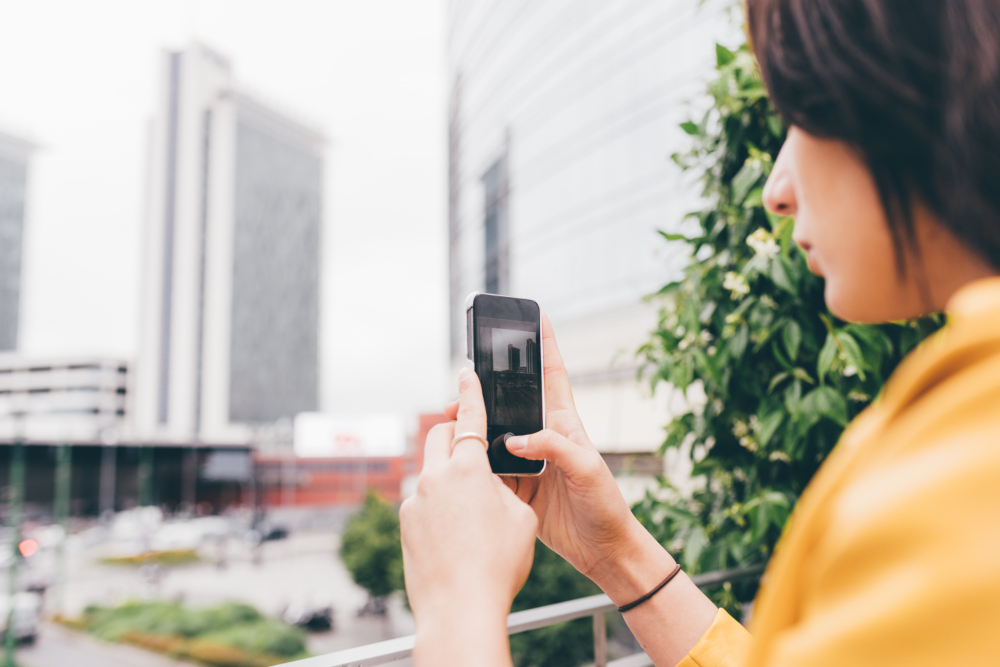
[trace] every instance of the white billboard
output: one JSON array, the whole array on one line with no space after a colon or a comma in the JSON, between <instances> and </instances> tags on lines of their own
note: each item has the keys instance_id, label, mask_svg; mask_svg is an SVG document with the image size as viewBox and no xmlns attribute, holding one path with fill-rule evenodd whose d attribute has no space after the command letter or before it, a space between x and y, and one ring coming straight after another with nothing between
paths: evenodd
<instances>
[{"instance_id":1,"label":"white billboard","mask_svg":"<svg viewBox=\"0 0 1000 667\"><path fill-rule=\"evenodd\" d=\"M322 413L300 413L295 417L293 439L295 454L300 457L312 458L325 457L392 457L404 455L406 440L402 419L394 415L371 415L351 416Z\"/></svg>"}]
</instances>

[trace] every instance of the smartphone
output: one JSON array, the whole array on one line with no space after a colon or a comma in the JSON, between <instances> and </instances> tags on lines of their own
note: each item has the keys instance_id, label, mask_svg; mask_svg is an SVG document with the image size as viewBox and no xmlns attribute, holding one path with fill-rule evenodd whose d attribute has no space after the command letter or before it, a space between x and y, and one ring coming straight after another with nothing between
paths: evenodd
<instances>
[{"instance_id":1,"label":"smartphone","mask_svg":"<svg viewBox=\"0 0 1000 667\"><path fill-rule=\"evenodd\" d=\"M536 301L492 294L474 293L467 298L467 355L481 382L487 417L488 456L493 472L499 475L520 476L540 475L547 462L523 459L508 453L505 442L511 436L535 433L544 428L544 382L542 361L541 312Z\"/></svg>"}]
</instances>

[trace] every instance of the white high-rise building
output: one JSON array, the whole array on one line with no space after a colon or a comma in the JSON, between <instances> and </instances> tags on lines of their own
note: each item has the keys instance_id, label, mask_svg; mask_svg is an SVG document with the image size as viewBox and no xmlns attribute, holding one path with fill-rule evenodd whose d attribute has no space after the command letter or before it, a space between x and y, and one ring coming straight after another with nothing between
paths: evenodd
<instances>
[{"instance_id":1,"label":"white high-rise building","mask_svg":"<svg viewBox=\"0 0 1000 667\"><path fill-rule=\"evenodd\" d=\"M17 349L20 320L20 307L25 207L27 191L28 162L33 145L24 140L0 131L0 352Z\"/></svg>"},{"instance_id":2,"label":"white high-rise building","mask_svg":"<svg viewBox=\"0 0 1000 667\"><path fill-rule=\"evenodd\" d=\"M157 442L247 442L254 427L318 408L318 353L324 139L315 130L253 99L236 88L229 60L196 43L183 50L163 54L161 96L151 134L141 336L135 383L135 423L139 439Z\"/></svg>"},{"instance_id":3,"label":"white high-rise building","mask_svg":"<svg viewBox=\"0 0 1000 667\"><path fill-rule=\"evenodd\" d=\"M460 366L465 353L465 297L475 289L537 299L552 321L573 383L577 404L593 441L608 459L656 451L669 416L667 395L652 396L636 379L638 364L635 353L656 326L656 308L642 300L676 276L686 259L683 249L667 245L656 230L676 231L685 213L698 207L698 185L684 180L670 156L685 145L686 137L678 127L692 113L685 102L702 96L714 59L715 34L731 30L715 4L689 0L594 2L563 0L512 2L505 0L454 0L449 3L448 57L451 82L449 164L450 295L453 366Z\"/></svg>"}]
</instances>

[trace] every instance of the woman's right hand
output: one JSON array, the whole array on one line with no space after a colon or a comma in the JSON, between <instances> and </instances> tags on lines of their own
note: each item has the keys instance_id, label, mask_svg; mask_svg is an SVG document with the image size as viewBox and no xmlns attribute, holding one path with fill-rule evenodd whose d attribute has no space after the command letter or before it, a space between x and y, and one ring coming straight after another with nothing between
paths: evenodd
<instances>
[{"instance_id":1,"label":"woman's right hand","mask_svg":"<svg viewBox=\"0 0 1000 667\"><path fill-rule=\"evenodd\" d=\"M627 603L649 590L673 566L673 559L634 518L605 462L588 437L575 407L567 373L548 319L543 315L542 324L546 417L547 428L539 433L511 438L506 444L510 452L525 459L549 461L544 472L536 477L503 478L505 482L535 511L539 522L538 535L541 540L595 582L619 605ZM451 418L457 406L453 403L445 410Z\"/></svg>"}]
</instances>

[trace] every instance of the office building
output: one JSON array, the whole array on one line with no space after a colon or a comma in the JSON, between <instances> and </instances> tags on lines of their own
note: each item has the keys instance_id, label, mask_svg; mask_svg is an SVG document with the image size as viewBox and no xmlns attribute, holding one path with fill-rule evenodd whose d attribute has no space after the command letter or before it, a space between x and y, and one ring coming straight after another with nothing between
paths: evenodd
<instances>
[{"instance_id":1,"label":"office building","mask_svg":"<svg viewBox=\"0 0 1000 667\"><path fill-rule=\"evenodd\" d=\"M4 352L0 357L0 441L10 442L17 439L58 444L98 444L118 441L126 431L127 407L128 365L124 360L98 357L70 357L52 358L32 357Z\"/></svg>"},{"instance_id":2,"label":"office building","mask_svg":"<svg viewBox=\"0 0 1000 667\"><path fill-rule=\"evenodd\" d=\"M651 398L636 378L636 351L656 325L656 307L642 300L677 275L686 260L685 249L668 246L656 230L677 230L685 213L698 207L698 183L685 181L669 156L685 146L686 136L677 126L692 113L686 102L701 97L714 61L714 32L720 29L719 11L713 4L691 1L579 3L572 0L544 0L529 3L500 0L457 0L449 4L448 56L450 81L449 168L450 307L453 367L458 371L465 355L465 298L472 291L488 291L536 299L552 321L573 384L576 401L592 439L610 461L657 451L669 416L667 391ZM534 371L533 350L525 354L528 372Z\"/></svg>"},{"instance_id":3,"label":"office building","mask_svg":"<svg viewBox=\"0 0 1000 667\"><path fill-rule=\"evenodd\" d=\"M0 351L9 351L17 348L20 319L20 305L25 208L29 158L33 147L30 143L11 135L0 132Z\"/></svg>"},{"instance_id":4,"label":"office building","mask_svg":"<svg viewBox=\"0 0 1000 667\"><path fill-rule=\"evenodd\" d=\"M160 102L151 130L141 338L136 370L135 423L140 440L160 442L248 442L255 427L318 408L318 361L320 258L323 205L323 138L317 131L241 91L234 81L232 65L224 56L195 43L183 50L163 54Z\"/></svg>"}]
</instances>

